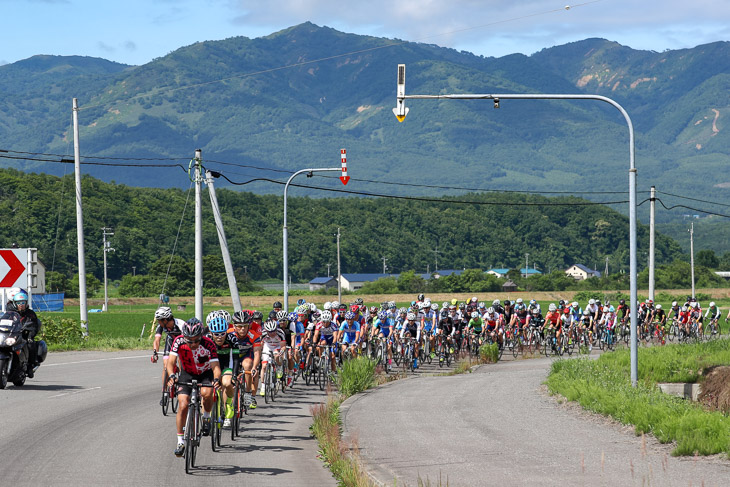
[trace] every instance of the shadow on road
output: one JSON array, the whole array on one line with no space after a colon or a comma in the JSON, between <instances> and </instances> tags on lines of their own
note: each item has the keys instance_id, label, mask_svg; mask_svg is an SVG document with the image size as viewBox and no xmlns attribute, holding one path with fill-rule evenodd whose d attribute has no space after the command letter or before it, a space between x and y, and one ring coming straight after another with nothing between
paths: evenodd
<instances>
[{"instance_id":1,"label":"shadow on road","mask_svg":"<svg viewBox=\"0 0 730 487\"><path fill-rule=\"evenodd\" d=\"M212 477L219 476L229 476L239 474L249 474L269 476L274 476L293 472L290 470L275 468L258 468L230 465L211 465L207 466L198 466L190 475L203 477L208 476Z\"/></svg>"}]
</instances>

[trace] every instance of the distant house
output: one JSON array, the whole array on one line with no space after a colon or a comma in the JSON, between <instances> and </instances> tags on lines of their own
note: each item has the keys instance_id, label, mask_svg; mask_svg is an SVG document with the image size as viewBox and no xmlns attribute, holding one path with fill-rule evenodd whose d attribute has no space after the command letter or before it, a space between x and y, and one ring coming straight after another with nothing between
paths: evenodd
<instances>
[{"instance_id":1,"label":"distant house","mask_svg":"<svg viewBox=\"0 0 730 487\"><path fill-rule=\"evenodd\" d=\"M507 280L502 286L504 292L512 292L517 290L517 285L511 280Z\"/></svg>"},{"instance_id":2,"label":"distant house","mask_svg":"<svg viewBox=\"0 0 730 487\"><path fill-rule=\"evenodd\" d=\"M729 280L730 278L730 272L724 271L715 271L714 273L720 277L725 278L723 279Z\"/></svg>"},{"instance_id":3,"label":"distant house","mask_svg":"<svg viewBox=\"0 0 730 487\"><path fill-rule=\"evenodd\" d=\"M487 274L490 274L495 276L498 278L506 278L509 271L509 269L503 268L494 268L487 271Z\"/></svg>"},{"instance_id":4,"label":"distant house","mask_svg":"<svg viewBox=\"0 0 730 487\"><path fill-rule=\"evenodd\" d=\"M317 277L309 281L309 290L312 291L337 287L337 279L334 277Z\"/></svg>"},{"instance_id":5,"label":"distant house","mask_svg":"<svg viewBox=\"0 0 730 487\"><path fill-rule=\"evenodd\" d=\"M593 270L581 264L575 264L565 271L567 276L572 277L577 280L583 280L588 279L594 277L601 277L601 273L599 271Z\"/></svg>"},{"instance_id":6,"label":"distant house","mask_svg":"<svg viewBox=\"0 0 730 487\"><path fill-rule=\"evenodd\" d=\"M438 279L439 278L448 276L453 274L457 275L461 275L464 271L465 270L437 270L432 274L434 278Z\"/></svg>"},{"instance_id":7,"label":"distant house","mask_svg":"<svg viewBox=\"0 0 730 487\"><path fill-rule=\"evenodd\" d=\"M543 273L533 268L532 269L528 268L527 269L523 268L521 269L520 270L520 274L525 277L528 277L536 275L540 275Z\"/></svg>"},{"instance_id":8,"label":"distant house","mask_svg":"<svg viewBox=\"0 0 730 487\"><path fill-rule=\"evenodd\" d=\"M341 274L341 286L343 290L353 291L358 290L367 282L373 282L381 278L388 277L393 277L397 278L398 274L365 273L364 273L356 273L352 274Z\"/></svg>"}]
</instances>

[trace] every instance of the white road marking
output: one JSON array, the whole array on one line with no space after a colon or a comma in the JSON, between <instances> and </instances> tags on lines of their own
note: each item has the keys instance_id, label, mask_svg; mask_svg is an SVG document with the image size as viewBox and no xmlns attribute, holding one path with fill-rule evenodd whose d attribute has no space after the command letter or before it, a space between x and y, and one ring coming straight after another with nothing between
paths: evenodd
<instances>
[{"instance_id":1,"label":"white road marking","mask_svg":"<svg viewBox=\"0 0 730 487\"><path fill-rule=\"evenodd\" d=\"M100 389L102 387L98 386L96 387L95 387L68 392L55 395L48 397L53 398L60 397L68 395L74 395L83 392Z\"/></svg>"},{"instance_id":2,"label":"white road marking","mask_svg":"<svg viewBox=\"0 0 730 487\"><path fill-rule=\"evenodd\" d=\"M75 364L87 363L104 361L115 360L120 360L141 358L145 358L149 359L150 355L141 355L143 356L120 357L109 358L101 359L94 359L79 361L62 363L54 364L50 364L42 365L43 368Z\"/></svg>"}]
</instances>

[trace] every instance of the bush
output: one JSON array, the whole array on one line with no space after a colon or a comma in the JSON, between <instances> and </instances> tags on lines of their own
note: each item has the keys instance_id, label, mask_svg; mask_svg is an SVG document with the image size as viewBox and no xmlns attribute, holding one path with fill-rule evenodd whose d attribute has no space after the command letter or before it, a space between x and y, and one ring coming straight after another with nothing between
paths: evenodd
<instances>
[{"instance_id":1,"label":"bush","mask_svg":"<svg viewBox=\"0 0 730 487\"><path fill-rule=\"evenodd\" d=\"M497 363L499 359L499 346L495 343L490 344L486 344L482 345L479 349L479 355L481 362L486 363Z\"/></svg>"},{"instance_id":2,"label":"bush","mask_svg":"<svg viewBox=\"0 0 730 487\"><path fill-rule=\"evenodd\" d=\"M49 344L70 343L81 342L83 335L83 329L77 321L67 318L61 319L47 319L44 322L39 336Z\"/></svg>"},{"instance_id":3,"label":"bush","mask_svg":"<svg viewBox=\"0 0 730 487\"><path fill-rule=\"evenodd\" d=\"M375 371L376 365L375 361L365 357L357 357L357 358L345 361L337 377L337 384L340 391L346 398L350 396L368 389L372 387L376 384L375 377Z\"/></svg>"},{"instance_id":4,"label":"bush","mask_svg":"<svg viewBox=\"0 0 730 487\"><path fill-rule=\"evenodd\" d=\"M580 303L586 302L590 299L595 299L599 301L603 302L603 298L604 294L602 291L580 291L575 294L573 298L574 301L578 301Z\"/></svg>"}]
</instances>

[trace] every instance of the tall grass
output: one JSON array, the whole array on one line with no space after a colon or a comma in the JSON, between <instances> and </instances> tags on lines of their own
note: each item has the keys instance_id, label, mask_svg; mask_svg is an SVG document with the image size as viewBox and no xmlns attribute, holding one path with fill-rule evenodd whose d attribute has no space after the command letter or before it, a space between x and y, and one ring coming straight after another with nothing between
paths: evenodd
<instances>
[{"instance_id":1,"label":"tall grass","mask_svg":"<svg viewBox=\"0 0 730 487\"><path fill-rule=\"evenodd\" d=\"M344 361L336 379L336 383L343 397L345 398L368 389L376 385L376 379L375 375L376 369L376 362L368 358L361 356L353 359Z\"/></svg>"},{"instance_id":2,"label":"tall grass","mask_svg":"<svg viewBox=\"0 0 730 487\"><path fill-rule=\"evenodd\" d=\"M550 392L559 394L591 411L610 416L625 424L633 424L637 435L651 432L662 443L677 442L672 455L708 455L722 453L730 454L730 419L721 413L704 411L701 406L660 392L655 385L640 381L636 388L631 386L627 367L619 368L614 365L614 359L605 357L612 354L607 354L594 361L588 359L560 360L553 362L551 372L546 382Z\"/></svg>"}]
</instances>

